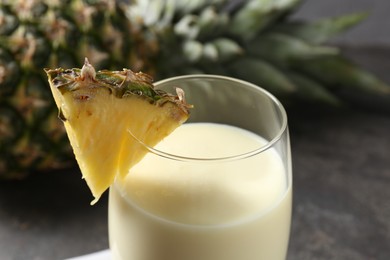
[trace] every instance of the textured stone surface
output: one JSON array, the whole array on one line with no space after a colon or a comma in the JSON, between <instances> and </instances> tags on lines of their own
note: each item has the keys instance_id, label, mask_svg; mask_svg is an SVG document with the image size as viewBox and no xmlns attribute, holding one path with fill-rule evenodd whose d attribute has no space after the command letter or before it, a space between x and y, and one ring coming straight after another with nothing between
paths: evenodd
<instances>
[{"instance_id":1,"label":"textured stone surface","mask_svg":"<svg viewBox=\"0 0 390 260\"><path fill-rule=\"evenodd\" d=\"M107 248L107 200L106 196L95 206L89 206L92 197L84 182L80 178L78 170L67 172L60 172L38 175L28 180L20 182L0 182L0 260L26 260L61 259Z\"/></svg>"},{"instance_id":2,"label":"textured stone surface","mask_svg":"<svg viewBox=\"0 0 390 260\"><path fill-rule=\"evenodd\" d=\"M374 259L390 259L390 188L390 116L381 116L359 112L331 114L325 117L297 118L292 118L292 145L294 169L294 207L292 231L289 259L353 259L357 260Z\"/></svg>"}]
</instances>

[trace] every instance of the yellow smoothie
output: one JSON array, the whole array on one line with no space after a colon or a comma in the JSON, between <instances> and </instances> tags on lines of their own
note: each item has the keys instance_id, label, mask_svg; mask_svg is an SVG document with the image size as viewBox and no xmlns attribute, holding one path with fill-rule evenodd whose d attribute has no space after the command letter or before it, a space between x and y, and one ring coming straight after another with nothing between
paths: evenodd
<instances>
[{"instance_id":1,"label":"yellow smoothie","mask_svg":"<svg viewBox=\"0 0 390 260\"><path fill-rule=\"evenodd\" d=\"M253 151L267 144L263 138L240 128L212 123L189 123L181 126L154 148L166 153L195 158L205 158L201 161L187 160L175 160L150 153L132 169L124 180L116 182L110 190L109 215L110 247L114 259L137 260L285 260L287 250L291 215L291 172L286 168L276 150L272 147L260 153L234 160L209 160L213 158L229 157Z\"/></svg>"}]
</instances>

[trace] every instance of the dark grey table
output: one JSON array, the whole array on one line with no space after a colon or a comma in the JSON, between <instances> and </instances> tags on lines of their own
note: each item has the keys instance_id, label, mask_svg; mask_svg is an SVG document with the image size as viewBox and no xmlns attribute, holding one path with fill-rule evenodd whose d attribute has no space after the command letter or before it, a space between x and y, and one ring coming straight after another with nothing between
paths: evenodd
<instances>
[{"instance_id":1,"label":"dark grey table","mask_svg":"<svg viewBox=\"0 0 390 260\"><path fill-rule=\"evenodd\" d=\"M321 259L386 260L390 259L390 112L379 113L362 109L337 111L333 110L292 109L289 113L293 158L294 180L294 206L291 239L288 259L292 260ZM0 182L0 260L15 260L62 259L89 253L108 248L107 229L107 193L96 206L88 206L92 198L77 169L40 175L21 182ZM376 49L363 52L356 49L348 52L369 69L374 69L389 82L390 52Z\"/></svg>"}]
</instances>

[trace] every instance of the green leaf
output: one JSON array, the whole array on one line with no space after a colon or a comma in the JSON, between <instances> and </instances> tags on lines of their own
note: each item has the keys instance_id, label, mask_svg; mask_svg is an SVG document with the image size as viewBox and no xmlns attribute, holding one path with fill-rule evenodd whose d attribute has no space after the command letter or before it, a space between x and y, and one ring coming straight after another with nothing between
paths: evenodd
<instances>
[{"instance_id":1,"label":"green leaf","mask_svg":"<svg viewBox=\"0 0 390 260\"><path fill-rule=\"evenodd\" d=\"M160 20L160 16L161 16L164 9L164 4L163 6L164 1L158 0L149 0L147 4L147 6L144 10L143 16L144 20L144 24L148 26L156 24Z\"/></svg>"},{"instance_id":2,"label":"green leaf","mask_svg":"<svg viewBox=\"0 0 390 260\"><path fill-rule=\"evenodd\" d=\"M236 12L232 19L229 29L232 34L237 35L241 37L246 40L251 39L261 31L265 29L269 25L283 14L290 10L300 2L300 0L248 0L244 6Z\"/></svg>"},{"instance_id":3,"label":"green leaf","mask_svg":"<svg viewBox=\"0 0 390 260\"><path fill-rule=\"evenodd\" d=\"M178 23L174 26L174 32L178 35L183 37L187 39L196 39L198 35L199 31L199 27L197 23L197 21L198 17L194 15L187 15L183 17L182 17Z\"/></svg>"},{"instance_id":4,"label":"green leaf","mask_svg":"<svg viewBox=\"0 0 390 260\"><path fill-rule=\"evenodd\" d=\"M206 8L199 14L198 19L198 25L200 30L199 35L200 38L204 38L209 37L214 38L216 34L219 35L225 32L228 25L228 17L227 13L221 12L223 13L217 13L215 9L215 8L210 6Z\"/></svg>"},{"instance_id":5,"label":"green leaf","mask_svg":"<svg viewBox=\"0 0 390 260\"><path fill-rule=\"evenodd\" d=\"M296 37L313 44L318 44L323 43L327 41L331 38L347 30L356 25L366 18L369 15L366 13L356 13L352 14L329 18L322 19L318 21L312 22L302 22L298 21L285 23L278 25L273 28L273 32L278 32Z\"/></svg>"},{"instance_id":6,"label":"green leaf","mask_svg":"<svg viewBox=\"0 0 390 260\"><path fill-rule=\"evenodd\" d=\"M278 34L269 33L269 34L260 36L248 43L247 48L249 54L252 54L266 59L281 66L289 66L294 60L301 59L310 59L327 55L335 55L339 53L338 48L334 47L323 46L313 45L306 42L302 40L288 35Z\"/></svg>"},{"instance_id":7,"label":"green leaf","mask_svg":"<svg viewBox=\"0 0 390 260\"><path fill-rule=\"evenodd\" d=\"M320 83L309 78L304 75L294 72L287 72L286 74L291 81L293 82L297 89L295 93L296 97L310 103L316 103L318 102L335 106L340 106L341 102L336 96L327 90L325 86Z\"/></svg>"},{"instance_id":8,"label":"green leaf","mask_svg":"<svg viewBox=\"0 0 390 260\"><path fill-rule=\"evenodd\" d=\"M215 45L210 43L205 43L203 47L203 57L207 60L215 62L218 60L218 51Z\"/></svg>"},{"instance_id":9,"label":"green leaf","mask_svg":"<svg viewBox=\"0 0 390 260\"><path fill-rule=\"evenodd\" d=\"M226 38L219 38L211 42L215 47L218 53L218 60L222 62L230 59L239 55L243 53L243 51L240 45L234 41L230 39Z\"/></svg>"},{"instance_id":10,"label":"green leaf","mask_svg":"<svg viewBox=\"0 0 390 260\"><path fill-rule=\"evenodd\" d=\"M246 57L237 60L231 63L227 67L230 73L230 74L247 81L251 82L268 90L276 95L281 95L281 96L290 94L295 91L295 87L293 83L288 79L284 73L272 65L264 61L257 59Z\"/></svg>"},{"instance_id":11,"label":"green leaf","mask_svg":"<svg viewBox=\"0 0 390 260\"><path fill-rule=\"evenodd\" d=\"M174 0L174 2L175 8L177 13L182 14L186 14L193 13L199 10L203 9L207 6L214 5L220 5L225 3L229 1L227 0ZM158 0L161 1L163 0Z\"/></svg>"},{"instance_id":12,"label":"green leaf","mask_svg":"<svg viewBox=\"0 0 390 260\"><path fill-rule=\"evenodd\" d=\"M191 40L190 40L183 43L183 51L184 55L187 59L189 61L193 63L199 61L203 54L203 46L200 42Z\"/></svg>"},{"instance_id":13,"label":"green leaf","mask_svg":"<svg viewBox=\"0 0 390 260\"><path fill-rule=\"evenodd\" d=\"M295 69L313 77L327 85L331 86L334 88L347 88L351 91L359 91L367 93L390 96L390 86L386 84L370 73L359 67L348 60L340 56L329 56L331 57L326 57L304 60L297 61L295 65Z\"/></svg>"}]
</instances>

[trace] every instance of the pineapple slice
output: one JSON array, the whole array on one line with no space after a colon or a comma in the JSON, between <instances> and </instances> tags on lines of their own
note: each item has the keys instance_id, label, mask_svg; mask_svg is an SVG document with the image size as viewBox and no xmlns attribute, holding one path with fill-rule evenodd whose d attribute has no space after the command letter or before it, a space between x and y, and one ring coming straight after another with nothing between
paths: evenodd
<instances>
[{"instance_id":1,"label":"pineapple slice","mask_svg":"<svg viewBox=\"0 0 390 260\"><path fill-rule=\"evenodd\" d=\"M52 93L59 111L59 116L63 122L83 177L86 181L95 199L90 204L96 203L102 194L113 182L116 177L122 178L126 176L130 168L142 159L147 152L145 146L140 144L140 141L149 146L154 146L176 128L187 120L190 106L185 102L183 90L177 89L177 96L154 89L149 76L142 73L134 73L126 68L122 71L96 71L86 58L83 69L46 69Z\"/></svg>"}]
</instances>

